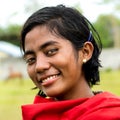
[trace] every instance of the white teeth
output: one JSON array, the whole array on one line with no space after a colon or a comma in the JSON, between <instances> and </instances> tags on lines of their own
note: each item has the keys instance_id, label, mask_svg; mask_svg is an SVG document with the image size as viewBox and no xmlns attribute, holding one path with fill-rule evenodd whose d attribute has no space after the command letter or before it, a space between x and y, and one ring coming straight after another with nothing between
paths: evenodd
<instances>
[{"instance_id":1,"label":"white teeth","mask_svg":"<svg viewBox=\"0 0 120 120\"><path fill-rule=\"evenodd\" d=\"M57 75L52 75L54 76L50 76L47 78L42 80L42 83L47 82L49 80L53 79L57 77Z\"/></svg>"}]
</instances>

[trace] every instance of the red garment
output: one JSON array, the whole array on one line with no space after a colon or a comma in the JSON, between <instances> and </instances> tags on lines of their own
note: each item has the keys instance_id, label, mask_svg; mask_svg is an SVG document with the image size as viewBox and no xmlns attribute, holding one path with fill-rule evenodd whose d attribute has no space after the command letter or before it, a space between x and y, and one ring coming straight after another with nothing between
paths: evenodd
<instances>
[{"instance_id":1,"label":"red garment","mask_svg":"<svg viewBox=\"0 0 120 120\"><path fill-rule=\"evenodd\" d=\"M56 101L55 101L51 99L46 99L39 96L36 96L35 99L34 104L26 105L22 106L22 110L23 120L120 120L120 98L115 96L110 93L106 92L105 92L98 94L90 98L85 98L74 100Z\"/></svg>"}]
</instances>

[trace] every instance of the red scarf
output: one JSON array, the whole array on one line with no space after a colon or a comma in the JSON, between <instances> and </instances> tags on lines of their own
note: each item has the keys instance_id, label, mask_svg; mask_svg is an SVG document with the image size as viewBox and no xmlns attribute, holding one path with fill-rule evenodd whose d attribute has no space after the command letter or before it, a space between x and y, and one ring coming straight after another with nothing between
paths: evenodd
<instances>
[{"instance_id":1,"label":"red scarf","mask_svg":"<svg viewBox=\"0 0 120 120\"><path fill-rule=\"evenodd\" d=\"M22 106L22 110L23 120L97 120L95 119L102 120L120 120L120 98L117 97L109 93L105 92L98 94L93 97L89 98L85 98L74 100L56 101L52 99L46 99L39 96L36 96L35 99L34 104L26 105Z\"/></svg>"}]
</instances>

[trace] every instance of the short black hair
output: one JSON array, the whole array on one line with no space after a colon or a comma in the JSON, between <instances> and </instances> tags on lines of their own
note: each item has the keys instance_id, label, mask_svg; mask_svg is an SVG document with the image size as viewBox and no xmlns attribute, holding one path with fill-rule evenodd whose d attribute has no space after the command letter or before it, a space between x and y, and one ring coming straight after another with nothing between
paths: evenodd
<instances>
[{"instance_id":1,"label":"short black hair","mask_svg":"<svg viewBox=\"0 0 120 120\"><path fill-rule=\"evenodd\" d=\"M36 26L41 25L45 25L51 31L49 32L54 32L60 36L67 39L68 40L72 43L76 50L78 50L82 48L84 43L87 41L90 34L91 31L92 33L91 40L90 40L94 47L93 55L92 56L90 60L86 62L83 66L83 71L85 75L85 77L89 85L90 86L94 85L100 82L99 69L101 66L99 58L102 48L102 46L99 34L98 33L93 26L86 17L85 17L76 9L71 7L67 7L63 5L56 5L58 6L46 7L40 9L34 13L28 18L23 27L21 34L21 43L23 51L25 50L25 44L24 46L25 38L26 34Z\"/></svg>"}]
</instances>

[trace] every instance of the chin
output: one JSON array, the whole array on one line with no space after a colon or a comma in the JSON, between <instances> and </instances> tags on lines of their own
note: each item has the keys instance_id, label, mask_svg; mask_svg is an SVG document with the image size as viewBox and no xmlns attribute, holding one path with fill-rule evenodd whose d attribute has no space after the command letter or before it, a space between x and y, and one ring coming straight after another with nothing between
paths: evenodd
<instances>
[{"instance_id":1,"label":"chin","mask_svg":"<svg viewBox=\"0 0 120 120\"><path fill-rule=\"evenodd\" d=\"M59 92L44 92L48 97L52 97L56 98L61 95L60 94Z\"/></svg>"}]
</instances>

